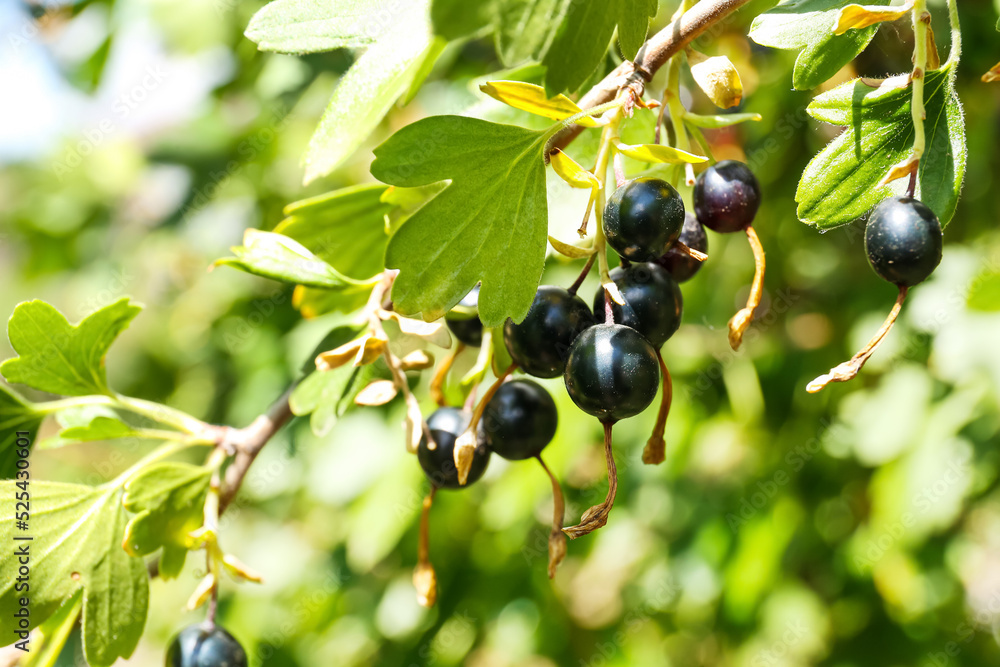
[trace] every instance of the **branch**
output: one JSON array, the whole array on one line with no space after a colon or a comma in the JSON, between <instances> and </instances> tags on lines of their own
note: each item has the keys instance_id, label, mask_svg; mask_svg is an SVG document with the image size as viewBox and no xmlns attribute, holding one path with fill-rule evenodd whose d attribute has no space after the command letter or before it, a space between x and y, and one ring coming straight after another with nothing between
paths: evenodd
<instances>
[{"instance_id":1,"label":"branch","mask_svg":"<svg viewBox=\"0 0 1000 667\"><path fill-rule=\"evenodd\" d=\"M221 491L219 513L222 513L235 497L250 467L262 449L281 427L291 419L292 415L289 398L294 388L294 384L272 405L266 413L259 416L249 425L242 429L228 429L223 445L232 445L236 450L235 459L226 470L224 483Z\"/></svg>"},{"instance_id":2,"label":"branch","mask_svg":"<svg viewBox=\"0 0 1000 667\"><path fill-rule=\"evenodd\" d=\"M655 73L674 55L683 49L712 25L724 19L751 0L703 0L649 39L640 49L634 62L626 61L620 65L587 93L578 103L581 108L588 109L613 100L621 88L631 87L639 97ZM571 125L558 133L550 144L551 149L563 149L585 129L579 125Z\"/></svg>"}]
</instances>

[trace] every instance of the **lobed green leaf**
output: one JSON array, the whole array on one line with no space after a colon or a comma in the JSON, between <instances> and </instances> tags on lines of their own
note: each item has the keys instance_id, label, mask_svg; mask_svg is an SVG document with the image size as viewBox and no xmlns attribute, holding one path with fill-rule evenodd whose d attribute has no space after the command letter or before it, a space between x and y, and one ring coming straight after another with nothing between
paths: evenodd
<instances>
[{"instance_id":1,"label":"lobed green leaf","mask_svg":"<svg viewBox=\"0 0 1000 667\"><path fill-rule=\"evenodd\" d=\"M382 182L411 187L450 179L450 185L415 213L390 239L386 254L386 267L401 270L391 291L396 310L405 315L421 315L427 322L440 318L482 280L479 302L480 316L486 326L499 326L510 316L518 322L527 314L544 266L547 228L544 152L547 133L457 116L433 116L407 126L376 149L371 171Z\"/></svg>"},{"instance_id":2,"label":"lobed green leaf","mask_svg":"<svg viewBox=\"0 0 1000 667\"><path fill-rule=\"evenodd\" d=\"M148 606L148 574L143 559L130 556L121 548L126 519L121 503L121 490L61 483L34 481L32 485L30 532L17 530L13 511L0 516L0 541L8 545L28 545L31 560L30 627L35 627L58 612L60 608L82 590L83 600L82 638L86 662L94 667L108 667L119 659L132 656L143 630ZM24 592L16 589L18 559L6 556L0 562L0 615L7 620L19 609ZM0 629L0 645L10 645L16 640L13 624L5 621ZM13 498L17 489L13 481L0 482L0 492L6 498ZM16 536L31 536L31 542L14 542Z\"/></svg>"},{"instance_id":3,"label":"lobed green leaf","mask_svg":"<svg viewBox=\"0 0 1000 667\"><path fill-rule=\"evenodd\" d=\"M65 395L111 394L106 379L104 357L113 342L142 308L130 303L128 298L124 298L91 314L76 325L71 325L59 311L48 303L38 300L21 303L15 309L8 323L8 335L12 346L19 356L0 365L0 371L11 383L21 383L42 391Z\"/></svg>"}]
</instances>

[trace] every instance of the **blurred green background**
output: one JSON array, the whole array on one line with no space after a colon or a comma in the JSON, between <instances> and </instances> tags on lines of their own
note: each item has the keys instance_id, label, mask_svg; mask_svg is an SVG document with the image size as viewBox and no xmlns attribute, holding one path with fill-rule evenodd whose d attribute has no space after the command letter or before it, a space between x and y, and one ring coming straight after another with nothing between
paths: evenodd
<instances>
[{"instance_id":1,"label":"blurred green background","mask_svg":"<svg viewBox=\"0 0 1000 667\"><path fill-rule=\"evenodd\" d=\"M569 556L553 583L544 572L552 490L538 465L493 459L485 480L463 492L440 493L431 518L431 553L440 581L440 602L432 611L418 607L410 581L424 476L403 445L401 402L351 412L323 439L298 419L265 449L223 523L222 544L266 577L263 586L225 584L219 616L260 665L683 666L852 666L992 665L1000 661L994 630L1000 617L1000 304L985 298L972 310L966 299L976 285L995 285L1000 268L1000 86L978 80L1000 57L996 6L989 0L962 0L965 52L957 81L967 114L969 161L963 198L946 234L944 261L930 281L914 290L897 327L857 380L808 396L806 382L852 354L877 329L896 293L867 267L861 223L821 235L795 220L794 188L807 161L838 131L804 115L812 93L791 90L792 53L762 49L744 38L750 19L769 4L756 2L697 43L708 54L728 53L743 74L746 111L760 112L764 121L709 134L718 156L746 159L759 177L766 197L756 225L768 254L765 306L740 353L729 350L724 326L746 296L753 270L749 248L741 238L710 237L710 261L684 289L684 325L663 351L677 392L667 429L668 461L655 468L640 462L656 408L614 428L621 483L609 526L569 545ZM243 426L279 395L339 315L303 320L291 305L291 288L227 269L206 270L251 228L272 229L289 201L369 180L370 149L393 131L427 114L461 112L524 123L533 121L481 98L474 86L500 67L488 37L449 46L415 101L394 111L354 158L332 175L303 189L299 159L334 87L354 57L347 51L301 57L260 53L241 33L260 3L225 0L139 0L42 6L0 1L0 314L24 299L46 298L74 320L127 294L146 306L107 359L113 386L125 393L168 403L206 420ZM560 429L546 456L567 491L569 523L606 493L600 425L576 411L558 381L546 381L560 408ZM140 456L143 445L92 443L32 455L37 478L100 482ZM199 557L176 582L153 581L148 631L130 665L157 665L172 634L202 617L182 610L198 578ZM856 75L879 77L909 69L913 38L905 21L886 27L840 82ZM570 241L586 199L549 175L551 232ZM580 265L552 258L544 282L571 283ZM942 54L948 34L942 2L931 2ZM651 142L651 123L637 116L626 130ZM578 140L571 152L584 160L597 139ZM676 3L664 1L655 26L664 26ZM710 110L700 91L686 98L693 109ZM425 378L417 391L430 411Z\"/></svg>"}]
</instances>

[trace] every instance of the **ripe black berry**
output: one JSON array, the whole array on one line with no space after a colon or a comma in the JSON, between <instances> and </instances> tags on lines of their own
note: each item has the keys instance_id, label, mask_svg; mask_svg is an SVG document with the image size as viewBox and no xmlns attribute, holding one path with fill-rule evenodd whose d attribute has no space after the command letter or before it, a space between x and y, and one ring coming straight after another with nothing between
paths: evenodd
<instances>
[{"instance_id":1,"label":"ripe black berry","mask_svg":"<svg viewBox=\"0 0 1000 667\"><path fill-rule=\"evenodd\" d=\"M458 473L454 459L454 450L457 438L469 427L470 415L455 408L445 407L437 409L428 419L427 423L434 441L433 448L425 436L420 441L417 452L419 463L433 486L441 488L455 489L462 488L458 480ZM483 476L488 464L490 453L486 445L477 445L473 458L466 485L473 483Z\"/></svg>"},{"instance_id":2,"label":"ripe black berry","mask_svg":"<svg viewBox=\"0 0 1000 667\"><path fill-rule=\"evenodd\" d=\"M884 200L875 207L866 227L865 243L869 262L877 274L885 280L900 286L913 286L922 282L934 271L942 257L942 230L938 219L931 209L916 199L905 197L892 197Z\"/></svg>"},{"instance_id":3,"label":"ripe black berry","mask_svg":"<svg viewBox=\"0 0 1000 667\"><path fill-rule=\"evenodd\" d=\"M695 213L699 222L710 229L719 233L729 233L741 231L751 224L759 207L761 196L760 186L755 176L745 164L737 161L727 160L709 167L698 178L694 187L693 198Z\"/></svg>"},{"instance_id":4,"label":"ripe black berry","mask_svg":"<svg viewBox=\"0 0 1000 667\"><path fill-rule=\"evenodd\" d=\"M449 329L460 342L472 347L478 347L482 344L483 325L478 316L478 299L480 286L476 285L458 304L466 311L471 310L475 313L463 312L450 312L445 317L445 322Z\"/></svg>"},{"instance_id":5,"label":"ripe black berry","mask_svg":"<svg viewBox=\"0 0 1000 667\"><path fill-rule=\"evenodd\" d=\"M662 256L657 262L666 269L677 282L685 282L694 276L701 267L702 262L679 250L675 245ZM687 211L679 241L690 248L707 254L708 248L708 239L704 228L693 213Z\"/></svg>"},{"instance_id":6,"label":"ripe black berry","mask_svg":"<svg viewBox=\"0 0 1000 667\"><path fill-rule=\"evenodd\" d=\"M173 640L166 655L165 667L246 667L248 663L246 653L238 641L222 628L205 623L189 626L181 631Z\"/></svg>"},{"instance_id":7,"label":"ripe black berry","mask_svg":"<svg viewBox=\"0 0 1000 667\"><path fill-rule=\"evenodd\" d=\"M553 399L543 387L531 380L524 379L506 382L500 387L487 404L480 426L480 442L485 442L493 452L508 460L521 460L538 456L555 434L558 422L558 414Z\"/></svg>"},{"instance_id":8,"label":"ripe black berry","mask_svg":"<svg viewBox=\"0 0 1000 667\"><path fill-rule=\"evenodd\" d=\"M631 261L642 262L655 260L664 254L680 236L684 222L684 204L678 192L669 184L662 180L648 177L635 179L617 188L608 200L604 210L603 228L608 244L620 255Z\"/></svg>"},{"instance_id":9,"label":"ripe black berry","mask_svg":"<svg viewBox=\"0 0 1000 667\"><path fill-rule=\"evenodd\" d=\"M607 423L637 415L649 405L655 396L660 380L659 366L655 350L646 339L634 329L620 324L602 324L590 328L581 334L572 346L564 375L567 390L574 403L585 412Z\"/></svg>"},{"instance_id":10,"label":"ripe black berry","mask_svg":"<svg viewBox=\"0 0 1000 667\"><path fill-rule=\"evenodd\" d=\"M593 314L582 299L562 288L553 286L540 286L528 314L519 325L508 319L504 327L504 341L513 361L528 374L543 378L557 377L563 371L571 344L581 332L595 324Z\"/></svg>"},{"instance_id":11,"label":"ripe black berry","mask_svg":"<svg viewBox=\"0 0 1000 667\"><path fill-rule=\"evenodd\" d=\"M618 287L627 305L622 306L611 300L614 322L633 328L646 337L654 348L658 348L675 333L680 325L683 299L679 286L662 266L652 263L631 264L628 268L615 268L609 275ZM594 299L594 312L598 319L603 319L605 312L605 290L599 286Z\"/></svg>"}]
</instances>

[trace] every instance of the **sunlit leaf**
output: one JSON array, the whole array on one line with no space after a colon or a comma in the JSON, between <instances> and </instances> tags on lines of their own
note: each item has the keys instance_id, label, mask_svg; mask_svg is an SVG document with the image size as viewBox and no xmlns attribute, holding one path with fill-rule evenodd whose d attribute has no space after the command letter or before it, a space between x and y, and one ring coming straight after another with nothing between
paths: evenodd
<instances>
[{"instance_id":1,"label":"sunlit leaf","mask_svg":"<svg viewBox=\"0 0 1000 667\"><path fill-rule=\"evenodd\" d=\"M441 317L464 297L480 280L479 315L487 327L501 324L510 316L519 322L530 307L544 264L547 212L543 153L547 133L458 116L432 116L405 127L376 149L371 171L380 181L405 186L416 186L451 179L449 186L406 221L390 240L386 255L386 267L401 270L391 290L395 310L409 316L420 314L427 322Z\"/></svg>"},{"instance_id":2,"label":"sunlit leaf","mask_svg":"<svg viewBox=\"0 0 1000 667\"><path fill-rule=\"evenodd\" d=\"M224 258L217 260L214 264L229 266L257 275L275 280L308 286L332 289L342 289L352 286L364 286L364 282L349 278L341 274L298 242L282 234L249 229L244 233L244 245L231 248L235 258Z\"/></svg>"},{"instance_id":3,"label":"sunlit leaf","mask_svg":"<svg viewBox=\"0 0 1000 667\"><path fill-rule=\"evenodd\" d=\"M71 325L61 313L48 303L38 300L22 303L17 306L8 323L8 335L12 346L19 356L0 365L0 370L9 382L25 384L34 388L56 394L71 395L106 394L110 392L107 385L104 358L111 344L142 309L123 298L85 317L78 325Z\"/></svg>"},{"instance_id":4,"label":"sunlit leaf","mask_svg":"<svg viewBox=\"0 0 1000 667\"><path fill-rule=\"evenodd\" d=\"M844 0L782 0L777 6L757 16L751 26L749 37L759 44L775 48L799 50L793 73L793 86L803 90L815 88L832 77L845 65L853 60L869 43L878 29L877 25L857 30L852 30L842 35L835 35L833 29L840 11L848 3ZM873 5L888 5L890 0L877 0Z\"/></svg>"},{"instance_id":5,"label":"sunlit leaf","mask_svg":"<svg viewBox=\"0 0 1000 667\"><path fill-rule=\"evenodd\" d=\"M620 143L615 147L622 154L639 161L672 164L700 164L708 161L707 157L694 154L675 148L659 144L649 144L631 145Z\"/></svg>"},{"instance_id":6,"label":"sunlit leaf","mask_svg":"<svg viewBox=\"0 0 1000 667\"><path fill-rule=\"evenodd\" d=\"M884 197L904 192L906 182L898 181L878 187L892 168L905 160L911 151L914 135L911 119L911 87L905 76L886 81L880 88L870 88L862 79L847 83L817 97L808 108L810 115L820 120L846 126L845 130L809 163L800 181L796 195L799 220L824 229L846 224L862 216ZM925 74L926 149L919 166L916 196L934 211L944 227L955 212L965 172L966 160L965 131L962 107L952 85L953 65Z\"/></svg>"},{"instance_id":7,"label":"sunlit leaf","mask_svg":"<svg viewBox=\"0 0 1000 667\"><path fill-rule=\"evenodd\" d=\"M120 658L131 656L143 631L148 605L148 575L144 560L129 555L121 548L127 518L121 504L121 489L84 486L52 482L34 481L31 486L30 550L33 555L31 565L30 627L35 627L56 613L64 603L83 589L83 645L87 664L97 667L108 667ZM6 555L0 562L0 614L6 619L12 618L24 594L15 589L18 560ZM0 543L20 546L13 538L26 534L16 528L13 511L0 516ZM13 623L4 622L0 628L0 644L9 645L16 640ZM13 498L17 489L13 481L0 482L0 492L6 498Z\"/></svg>"},{"instance_id":8,"label":"sunlit leaf","mask_svg":"<svg viewBox=\"0 0 1000 667\"><path fill-rule=\"evenodd\" d=\"M167 579L175 578L182 571L188 550L194 544L188 534L202 526L204 505L212 472L205 468L182 463L159 463L146 468L126 482L122 503L127 510L135 514L126 527L123 547L132 556L146 556L162 548L159 569L160 575Z\"/></svg>"},{"instance_id":9,"label":"sunlit leaf","mask_svg":"<svg viewBox=\"0 0 1000 667\"><path fill-rule=\"evenodd\" d=\"M740 113L709 115L702 115L687 113L684 117L684 122L693 126L706 129L718 129L749 121L762 121L762 116L757 113Z\"/></svg>"},{"instance_id":10,"label":"sunlit leaf","mask_svg":"<svg viewBox=\"0 0 1000 667\"><path fill-rule=\"evenodd\" d=\"M480 90L491 97L512 107L537 115L555 120L562 120L581 113L582 109L574 102L561 93L551 98L547 96L544 88L533 84L516 81L492 81L480 86ZM586 127L597 127L599 123L587 115L573 122Z\"/></svg>"}]
</instances>

